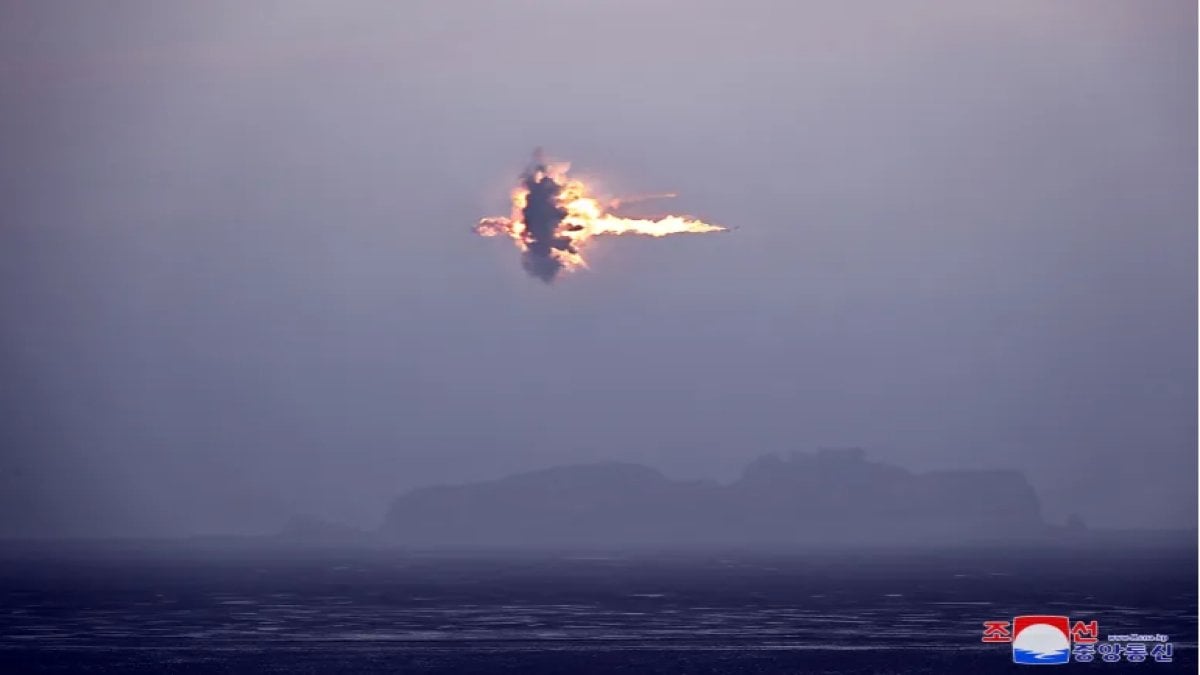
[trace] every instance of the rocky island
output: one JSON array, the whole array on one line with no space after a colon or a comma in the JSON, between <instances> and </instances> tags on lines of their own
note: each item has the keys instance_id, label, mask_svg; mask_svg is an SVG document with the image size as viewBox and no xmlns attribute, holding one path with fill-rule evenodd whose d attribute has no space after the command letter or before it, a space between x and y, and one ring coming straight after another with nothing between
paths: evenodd
<instances>
[{"instance_id":1,"label":"rocky island","mask_svg":"<svg viewBox=\"0 0 1200 675\"><path fill-rule=\"evenodd\" d=\"M1021 472L1008 470L914 471L869 460L861 449L795 453L785 458L772 455L753 461L733 483L674 481L646 466L618 462L556 467L473 484L419 488L394 500L379 534L396 544L437 547L511 547L722 546L943 543L1006 541L1045 538L1051 529L1041 517L1038 496Z\"/></svg>"}]
</instances>

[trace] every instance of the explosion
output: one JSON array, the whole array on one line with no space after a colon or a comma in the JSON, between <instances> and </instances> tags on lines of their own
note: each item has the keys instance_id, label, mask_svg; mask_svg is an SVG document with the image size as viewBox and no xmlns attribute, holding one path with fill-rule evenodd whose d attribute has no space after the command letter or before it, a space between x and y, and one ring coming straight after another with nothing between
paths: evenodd
<instances>
[{"instance_id":1,"label":"explosion","mask_svg":"<svg viewBox=\"0 0 1200 675\"><path fill-rule=\"evenodd\" d=\"M625 203L676 196L668 193L602 200L592 195L584 182L568 177L569 163L547 163L538 151L533 162L522 176L520 185L512 193L512 214L508 217L492 217L481 219L474 232L486 237L506 235L512 239L523 254L523 265L528 272L546 282L552 282L559 273L587 267L582 251L588 241L596 236L629 234L659 237L676 234L722 232L728 228L683 216L670 215L655 219L624 218L611 212Z\"/></svg>"}]
</instances>

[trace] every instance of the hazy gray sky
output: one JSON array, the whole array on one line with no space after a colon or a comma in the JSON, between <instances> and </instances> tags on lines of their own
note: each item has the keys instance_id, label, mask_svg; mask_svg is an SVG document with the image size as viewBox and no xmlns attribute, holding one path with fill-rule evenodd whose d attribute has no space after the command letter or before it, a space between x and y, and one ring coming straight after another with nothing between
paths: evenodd
<instances>
[{"instance_id":1,"label":"hazy gray sky","mask_svg":"<svg viewBox=\"0 0 1200 675\"><path fill-rule=\"evenodd\" d=\"M1027 471L1055 520L1076 511L1094 526L1196 525L1196 3L1183 1L829 2L8 2L0 15L0 533L122 534L272 530L297 511L373 526L391 497L407 487L602 458L645 462L677 477L728 477L759 453L862 445L876 458L913 468L1010 467ZM600 241L589 251L593 268L548 286L525 275L510 244L470 233L478 217L507 212L506 194L537 144L618 192L679 191L671 207L741 229L725 236Z\"/></svg>"}]
</instances>

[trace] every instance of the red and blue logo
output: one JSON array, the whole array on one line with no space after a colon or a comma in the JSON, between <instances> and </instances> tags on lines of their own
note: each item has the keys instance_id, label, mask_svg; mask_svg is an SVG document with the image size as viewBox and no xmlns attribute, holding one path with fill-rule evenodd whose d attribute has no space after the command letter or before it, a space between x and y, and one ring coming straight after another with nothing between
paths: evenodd
<instances>
[{"instance_id":1,"label":"red and blue logo","mask_svg":"<svg viewBox=\"0 0 1200 675\"><path fill-rule=\"evenodd\" d=\"M1173 649L1169 636L1158 633L1135 633L1109 634L1106 641L1101 641L1100 628L1097 620L1071 622L1067 616L1047 615L1024 615L1008 620L991 620L983 622L982 643L1011 643L1014 663L1025 665L1061 665L1073 661L1081 663L1101 662L1112 663L1120 662L1139 663L1150 661L1160 663L1173 663Z\"/></svg>"},{"instance_id":2,"label":"red and blue logo","mask_svg":"<svg viewBox=\"0 0 1200 675\"><path fill-rule=\"evenodd\" d=\"M1045 665L1064 664L1070 661L1071 645L1070 620L1067 616L1029 615L1015 617L1013 621L1012 637L1013 663L1032 665Z\"/></svg>"}]
</instances>

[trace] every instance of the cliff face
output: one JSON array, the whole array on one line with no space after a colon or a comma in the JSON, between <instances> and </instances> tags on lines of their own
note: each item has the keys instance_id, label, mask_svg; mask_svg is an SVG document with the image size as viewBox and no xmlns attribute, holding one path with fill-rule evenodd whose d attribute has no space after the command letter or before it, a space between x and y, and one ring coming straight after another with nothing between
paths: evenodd
<instances>
[{"instance_id":1,"label":"cliff face","mask_svg":"<svg viewBox=\"0 0 1200 675\"><path fill-rule=\"evenodd\" d=\"M859 451L825 451L814 454L795 454L788 459L767 456L750 464L740 479L729 485L670 481L655 470L633 464L611 463L553 468L477 484L421 488L395 499L381 532L396 542L420 546L511 547L581 546L770 545L833 543L877 543L989 541L1039 537L1045 531L1036 494L1020 472L1011 471L962 471L915 474L901 468L869 461Z\"/></svg>"}]
</instances>

